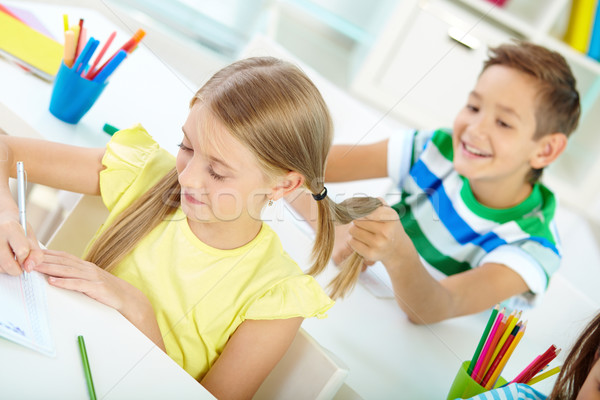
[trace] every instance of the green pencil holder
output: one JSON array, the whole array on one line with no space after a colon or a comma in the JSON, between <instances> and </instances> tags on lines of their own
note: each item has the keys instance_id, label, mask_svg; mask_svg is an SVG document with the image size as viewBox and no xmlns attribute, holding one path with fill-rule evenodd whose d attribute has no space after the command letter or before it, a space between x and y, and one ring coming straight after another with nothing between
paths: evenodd
<instances>
[{"instance_id":1,"label":"green pencil holder","mask_svg":"<svg viewBox=\"0 0 600 400\"><path fill-rule=\"evenodd\" d=\"M467 372L470 364L470 359L462 363L453 382L448 394L447 400L463 399L467 399L469 398L485 392L487 390L475 381L471 377ZM494 387L498 387L507 383L507 381L501 377L499 377Z\"/></svg>"}]
</instances>

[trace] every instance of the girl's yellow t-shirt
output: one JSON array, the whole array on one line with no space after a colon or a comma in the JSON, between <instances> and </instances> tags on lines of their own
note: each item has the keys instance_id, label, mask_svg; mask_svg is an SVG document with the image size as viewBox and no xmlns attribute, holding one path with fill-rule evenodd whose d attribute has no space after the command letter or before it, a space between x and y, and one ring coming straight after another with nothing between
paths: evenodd
<instances>
[{"instance_id":1,"label":"girl's yellow t-shirt","mask_svg":"<svg viewBox=\"0 0 600 400\"><path fill-rule=\"evenodd\" d=\"M277 236L267 224L263 223L261 231L253 240L242 247L230 250L220 250L209 246L200 241L189 228L185 213L180 209L151 231L111 272L143 291L153 306L168 354L198 381L203 377L222 352L229 338L245 319L281 319L295 317L324 317L326 312L334 303L311 276L305 274L283 249ZM118 214L175 166L174 157L159 146L140 125L115 134L107 146L103 162L106 168L100 174L101 195L111 214L96 236L115 219Z\"/></svg>"}]
</instances>

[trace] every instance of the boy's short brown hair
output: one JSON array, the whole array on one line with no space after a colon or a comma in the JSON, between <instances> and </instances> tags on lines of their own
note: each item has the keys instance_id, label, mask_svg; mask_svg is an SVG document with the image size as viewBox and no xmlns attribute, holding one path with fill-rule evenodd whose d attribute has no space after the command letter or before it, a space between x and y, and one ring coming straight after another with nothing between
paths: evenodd
<instances>
[{"instance_id":1,"label":"boy's short brown hair","mask_svg":"<svg viewBox=\"0 0 600 400\"><path fill-rule=\"evenodd\" d=\"M515 41L517 42L502 45L489 49L489 58L485 61L482 72L491 66L496 65L506 66L524 72L537 78L539 85L536 114L536 130L534 134L534 139L538 139L548 134L559 132L563 133L568 137L577 127L580 114L580 107L579 94L576 88L576 81L570 68L563 56L544 47L525 41ZM538 180L541 175L541 170L533 170L533 176L528 180L533 183Z\"/></svg>"}]
</instances>

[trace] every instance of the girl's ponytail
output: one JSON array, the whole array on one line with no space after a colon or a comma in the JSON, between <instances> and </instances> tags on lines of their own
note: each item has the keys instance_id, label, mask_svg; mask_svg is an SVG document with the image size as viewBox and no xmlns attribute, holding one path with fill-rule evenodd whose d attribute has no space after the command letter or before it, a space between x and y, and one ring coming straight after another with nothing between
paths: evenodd
<instances>
[{"instance_id":1,"label":"girl's ponytail","mask_svg":"<svg viewBox=\"0 0 600 400\"><path fill-rule=\"evenodd\" d=\"M382 205L381 200L370 197L356 197L347 199L338 204L333 201L328 197L319 198L323 192L322 190L319 195L313 195L318 205L318 215L316 236L312 251L313 264L308 272L312 276L316 275L323 271L332 255L335 237L334 228L335 224L343 225L351 222L355 219L366 216ZM344 297L356 284L363 265L363 257L354 251L339 267L341 272L327 285L331 289L330 296L334 299Z\"/></svg>"}]
</instances>

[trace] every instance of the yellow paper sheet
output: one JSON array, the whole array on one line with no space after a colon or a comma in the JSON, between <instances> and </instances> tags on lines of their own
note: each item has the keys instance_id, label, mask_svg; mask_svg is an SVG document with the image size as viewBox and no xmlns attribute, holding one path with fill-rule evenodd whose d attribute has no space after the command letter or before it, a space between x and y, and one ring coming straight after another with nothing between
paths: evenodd
<instances>
[{"instance_id":1,"label":"yellow paper sheet","mask_svg":"<svg viewBox=\"0 0 600 400\"><path fill-rule=\"evenodd\" d=\"M50 38L21 22L0 11L0 50L2 54L13 60L26 66L33 72L48 80L52 80L59 68L63 55L63 45Z\"/></svg>"}]
</instances>

